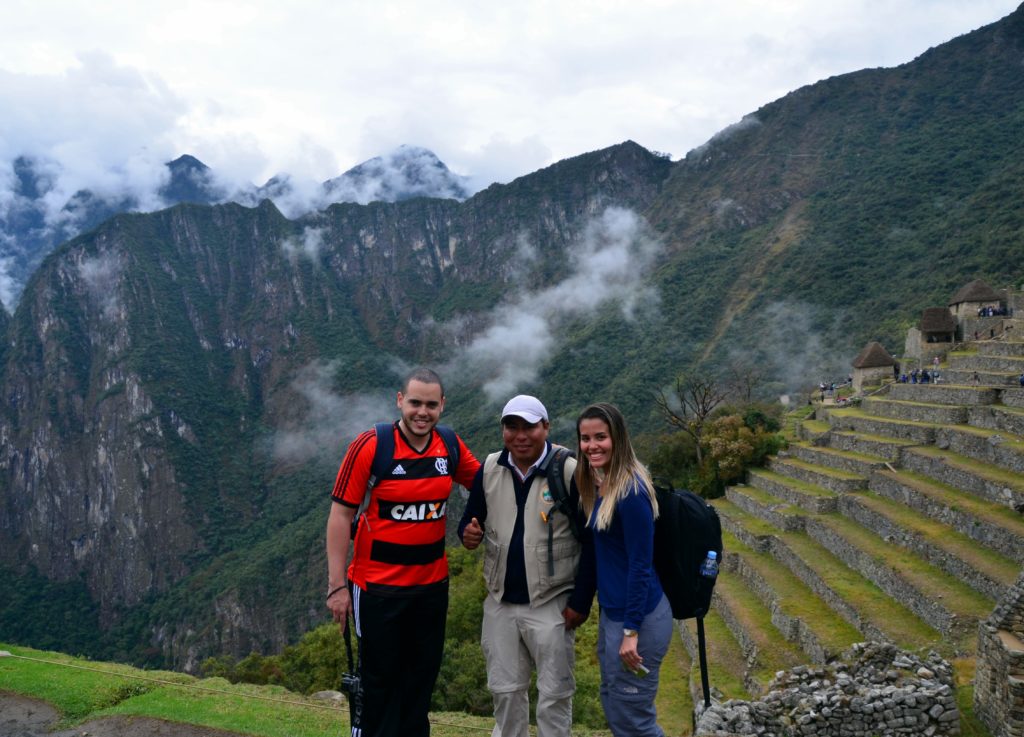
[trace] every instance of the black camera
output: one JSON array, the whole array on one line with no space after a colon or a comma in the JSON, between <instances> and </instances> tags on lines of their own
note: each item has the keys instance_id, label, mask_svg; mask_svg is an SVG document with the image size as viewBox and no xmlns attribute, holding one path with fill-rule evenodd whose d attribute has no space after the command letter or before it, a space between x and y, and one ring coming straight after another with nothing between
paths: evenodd
<instances>
[{"instance_id":1,"label":"black camera","mask_svg":"<svg viewBox=\"0 0 1024 737\"><path fill-rule=\"evenodd\" d=\"M342 675L341 682L341 687L342 691L351 697L362 693L360 675L346 673Z\"/></svg>"}]
</instances>

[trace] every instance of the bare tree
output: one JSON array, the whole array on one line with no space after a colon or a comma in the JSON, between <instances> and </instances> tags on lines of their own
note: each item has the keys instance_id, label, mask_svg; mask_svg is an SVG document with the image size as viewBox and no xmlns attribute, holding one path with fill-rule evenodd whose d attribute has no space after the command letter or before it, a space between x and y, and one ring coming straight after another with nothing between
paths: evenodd
<instances>
[{"instance_id":1,"label":"bare tree","mask_svg":"<svg viewBox=\"0 0 1024 737\"><path fill-rule=\"evenodd\" d=\"M728 394L715 380L701 376L686 374L680 374L675 381L674 389L668 393L661 389L655 398L656 404L669 424L689 434L695 441L698 466L702 466L703 456L701 442L706 421L715 408L725 400Z\"/></svg>"},{"instance_id":2,"label":"bare tree","mask_svg":"<svg viewBox=\"0 0 1024 737\"><path fill-rule=\"evenodd\" d=\"M765 382L767 375L763 368L749 363L733 364L729 369L728 384L728 392L744 404L750 404L757 389Z\"/></svg>"}]
</instances>

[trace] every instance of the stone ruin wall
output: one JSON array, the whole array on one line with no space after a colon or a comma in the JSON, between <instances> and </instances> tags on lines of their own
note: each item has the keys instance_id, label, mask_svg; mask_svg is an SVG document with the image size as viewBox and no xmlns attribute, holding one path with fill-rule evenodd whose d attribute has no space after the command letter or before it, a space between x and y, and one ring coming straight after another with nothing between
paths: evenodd
<instances>
[{"instance_id":1,"label":"stone ruin wall","mask_svg":"<svg viewBox=\"0 0 1024 737\"><path fill-rule=\"evenodd\" d=\"M1008 595L988 619L980 624L979 631L974 697L975 712L995 737L1024 737L1024 574L1022 574Z\"/></svg>"},{"instance_id":2,"label":"stone ruin wall","mask_svg":"<svg viewBox=\"0 0 1024 737\"><path fill-rule=\"evenodd\" d=\"M695 730L696 737L731 737L754 735L761 737L868 737L907 735L930 737L959 734L960 713L957 706L951 665L933 652L923 659L889 644L869 642L854 645L837 661L820 668L803 666L779 673L771 684L767 695L756 701L731 700L721 704L714 704L700 715Z\"/></svg>"}]
</instances>

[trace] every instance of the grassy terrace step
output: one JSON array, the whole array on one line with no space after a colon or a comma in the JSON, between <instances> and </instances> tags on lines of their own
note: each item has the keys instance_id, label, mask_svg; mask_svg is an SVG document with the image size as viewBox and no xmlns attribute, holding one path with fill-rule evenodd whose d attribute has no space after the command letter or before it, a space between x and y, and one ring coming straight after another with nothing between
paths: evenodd
<instances>
[{"instance_id":1,"label":"grassy terrace step","mask_svg":"<svg viewBox=\"0 0 1024 737\"><path fill-rule=\"evenodd\" d=\"M894 599L901 601L920 617L945 634L954 638L960 648L972 647L978 620L988 615L994 607L995 601L976 592L965 584L918 557L903 550L897 550L883 539L854 522L836 514L806 519L807 533L877 585Z\"/></svg>"},{"instance_id":2,"label":"grassy terrace step","mask_svg":"<svg viewBox=\"0 0 1024 737\"><path fill-rule=\"evenodd\" d=\"M1016 561L1019 566L1024 564L1024 516L1004 505L973 496L953 487L909 470L892 471L886 470L872 475L869 485L871 490L954 528L987 548Z\"/></svg>"},{"instance_id":3,"label":"grassy terrace step","mask_svg":"<svg viewBox=\"0 0 1024 737\"><path fill-rule=\"evenodd\" d=\"M981 547L978 543L947 525L921 515L912 509L872 492L859 495L846 495L839 504L842 514L874 532L886 541L904 548L967 584L978 592L995 600L1000 599L1015 581L1019 570L1017 563L999 554Z\"/></svg>"},{"instance_id":4,"label":"grassy terrace step","mask_svg":"<svg viewBox=\"0 0 1024 737\"><path fill-rule=\"evenodd\" d=\"M810 512L835 511L836 507L837 494L827 489L790 477L781 475L769 469L751 468L748 472L748 482L750 486L763 490L784 501L798 506Z\"/></svg>"},{"instance_id":5,"label":"grassy terrace step","mask_svg":"<svg viewBox=\"0 0 1024 737\"><path fill-rule=\"evenodd\" d=\"M865 399L862 405L862 409L872 416L911 421L938 424L958 424L967 422L968 411L966 407L914 401L870 397Z\"/></svg>"},{"instance_id":6,"label":"grassy terrace step","mask_svg":"<svg viewBox=\"0 0 1024 737\"><path fill-rule=\"evenodd\" d=\"M919 444L915 441L888 437L879 435L849 431L833 431L829 437L830 446L836 449L862 453L879 457L891 463L898 462L903 449Z\"/></svg>"},{"instance_id":7,"label":"grassy terrace step","mask_svg":"<svg viewBox=\"0 0 1024 737\"><path fill-rule=\"evenodd\" d=\"M739 645L713 603L711 609L704 619L709 683L713 694L722 701L730 699L749 699L761 691L751 691L744 682L748 668L746 659ZM702 698L700 676L696 619L682 621L680 632L684 644L693 662L690 681L694 703L699 703ZM750 677L750 682L757 689L765 688L754 677ZM763 678L765 674L758 672L758 676ZM770 677L762 682L767 684Z\"/></svg>"},{"instance_id":8,"label":"grassy terrace step","mask_svg":"<svg viewBox=\"0 0 1024 737\"><path fill-rule=\"evenodd\" d=\"M903 467L989 500L1006 505L1014 509L1024 509L1024 479L1021 475L996 468L988 463L982 462L945 450L933 447L919 447L906 450L902 460Z\"/></svg>"},{"instance_id":9,"label":"grassy terrace step","mask_svg":"<svg viewBox=\"0 0 1024 737\"><path fill-rule=\"evenodd\" d=\"M791 444L787 451L793 456L808 463L820 465L866 477L875 470L885 467L886 459L879 456L827 447L820 447L803 444Z\"/></svg>"},{"instance_id":10,"label":"grassy terrace step","mask_svg":"<svg viewBox=\"0 0 1024 737\"><path fill-rule=\"evenodd\" d=\"M810 659L794 644L786 640L772 622L772 613L757 596L739 577L727 573L720 576L716 585L712 608L722 617L743 653L747 664L744 670L744 686L750 691L762 694L766 691L768 683L778 670L787 669L806 662Z\"/></svg>"},{"instance_id":11,"label":"grassy terrace step","mask_svg":"<svg viewBox=\"0 0 1024 737\"><path fill-rule=\"evenodd\" d=\"M729 573L738 575L770 611L772 623L786 640L797 645L813 663L824 664L854 643L864 640L863 634L846 622L838 619L835 613L822 602L806 584L772 558L769 554L758 552L746 546L735 537L726 533L724 543L729 552L727 559Z\"/></svg>"},{"instance_id":12,"label":"grassy terrace step","mask_svg":"<svg viewBox=\"0 0 1024 737\"><path fill-rule=\"evenodd\" d=\"M770 462L770 469L781 475L793 478L806 483L816 485L836 493L848 493L866 487L866 478L861 475L808 463L797 459L784 457L780 455L772 458Z\"/></svg>"},{"instance_id":13,"label":"grassy terrace step","mask_svg":"<svg viewBox=\"0 0 1024 737\"><path fill-rule=\"evenodd\" d=\"M797 507L792 506L768 492L752 486L729 487L726 491L726 499L753 516L760 518L781 529L786 530L803 529L803 520L801 510Z\"/></svg>"},{"instance_id":14,"label":"grassy terrace step","mask_svg":"<svg viewBox=\"0 0 1024 737\"><path fill-rule=\"evenodd\" d=\"M830 432L830 427L826 421L813 419L811 420L805 420L800 423L797 435L799 439L813 442L815 440L825 436Z\"/></svg>"},{"instance_id":15,"label":"grassy terrace step","mask_svg":"<svg viewBox=\"0 0 1024 737\"><path fill-rule=\"evenodd\" d=\"M718 499L713 502L722 516L724 528L750 547L768 552L806 584L842 619L862 632L866 638L892 642L903 648L916 651L934 648L950 658L954 653L937 630L918 617L899 601L892 599L873 583L845 564L823 546L804 533L783 533L763 521L751 516L725 500Z\"/></svg>"},{"instance_id":16,"label":"grassy terrace step","mask_svg":"<svg viewBox=\"0 0 1024 737\"><path fill-rule=\"evenodd\" d=\"M912 441L925 444L934 443L936 424L932 423L884 418L870 415L862 409L845 408L829 411L829 422L834 430L846 430Z\"/></svg>"}]
</instances>

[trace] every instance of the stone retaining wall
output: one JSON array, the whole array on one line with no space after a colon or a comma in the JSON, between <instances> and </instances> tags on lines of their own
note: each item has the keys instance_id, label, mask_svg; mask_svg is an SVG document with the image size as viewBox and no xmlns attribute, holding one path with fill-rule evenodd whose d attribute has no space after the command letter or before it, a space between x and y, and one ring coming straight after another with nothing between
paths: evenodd
<instances>
[{"instance_id":1,"label":"stone retaining wall","mask_svg":"<svg viewBox=\"0 0 1024 737\"><path fill-rule=\"evenodd\" d=\"M850 478L831 475L826 471L818 471L806 468L795 463L791 463L781 456L772 457L769 465L770 469L782 475L786 476L827 489L836 493L850 493L866 487L866 480L862 478Z\"/></svg>"},{"instance_id":2,"label":"stone retaining wall","mask_svg":"<svg viewBox=\"0 0 1024 737\"><path fill-rule=\"evenodd\" d=\"M797 458L808 463L821 465L860 475L865 477L875 470L885 465L881 461L862 459L846 456L842 454L816 448L790 445L788 452Z\"/></svg>"},{"instance_id":3,"label":"stone retaining wall","mask_svg":"<svg viewBox=\"0 0 1024 737\"><path fill-rule=\"evenodd\" d=\"M1024 645L1021 641L1024 637L1024 575L1023 573L1006 597L996 608L991 616L979 626L974 698L975 712L995 737L1024 737Z\"/></svg>"},{"instance_id":4,"label":"stone retaining wall","mask_svg":"<svg viewBox=\"0 0 1024 737\"><path fill-rule=\"evenodd\" d=\"M910 470L917 471L958 489L972 493L982 498L1020 510L1024 508L1024 490L1010 487L997 483L966 469L947 464L944 459L918 453L912 450L904 454L902 465Z\"/></svg>"},{"instance_id":5,"label":"stone retaining wall","mask_svg":"<svg viewBox=\"0 0 1024 737\"><path fill-rule=\"evenodd\" d=\"M997 392L993 389L950 386L939 384L893 384L890 388L888 399L905 401L952 405L958 406L992 404L997 401Z\"/></svg>"},{"instance_id":6,"label":"stone retaining wall","mask_svg":"<svg viewBox=\"0 0 1024 737\"><path fill-rule=\"evenodd\" d=\"M864 401L863 409L872 415L901 420L942 424L957 424L967 422L968 408L960 406L934 405L912 403L904 401L896 401L888 399L877 399L869 398Z\"/></svg>"},{"instance_id":7,"label":"stone retaining wall","mask_svg":"<svg viewBox=\"0 0 1024 737\"><path fill-rule=\"evenodd\" d=\"M963 581L980 593L994 599L1000 598L1005 592L1005 586L982 572L976 570L968 563L950 554L916 533L899 526L887 517L866 505L858 496L846 495L840 499L840 510L844 516L856 522L891 543L907 549L919 557L938 567L946 573Z\"/></svg>"},{"instance_id":8,"label":"stone retaining wall","mask_svg":"<svg viewBox=\"0 0 1024 737\"><path fill-rule=\"evenodd\" d=\"M1017 435L1024 435L1024 414L1009 411L998 406L990 407L974 407L969 410L969 424L978 427L1003 431Z\"/></svg>"},{"instance_id":9,"label":"stone retaining wall","mask_svg":"<svg viewBox=\"0 0 1024 737\"><path fill-rule=\"evenodd\" d=\"M847 429L868 434L888 436L899 439L910 440L920 444L932 444L934 440L934 428L929 426L922 426L905 423L875 419L871 417L834 415L829 418L830 423L834 429Z\"/></svg>"},{"instance_id":10,"label":"stone retaining wall","mask_svg":"<svg viewBox=\"0 0 1024 737\"><path fill-rule=\"evenodd\" d=\"M832 432L829 439L830 446L842 450L878 456L884 458L894 464L898 464L903 449L908 446L901 443L875 439L842 432Z\"/></svg>"},{"instance_id":11,"label":"stone retaining wall","mask_svg":"<svg viewBox=\"0 0 1024 737\"><path fill-rule=\"evenodd\" d=\"M1019 377L1014 379L1015 387L1009 387L1001 390L1001 400L1004 405L1019 408L1024 408L1024 387L1019 387Z\"/></svg>"},{"instance_id":12,"label":"stone retaining wall","mask_svg":"<svg viewBox=\"0 0 1024 737\"><path fill-rule=\"evenodd\" d=\"M818 495L805 492L785 484L762 474L750 473L748 479L749 485L772 494L786 502L800 507L812 513L826 513L836 511L837 507L836 502L837 497Z\"/></svg>"},{"instance_id":13,"label":"stone retaining wall","mask_svg":"<svg viewBox=\"0 0 1024 737\"><path fill-rule=\"evenodd\" d=\"M1018 374L1024 369L1024 358L1017 358L1005 356L992 356L976 355L972 356L957 357L952 363L951 368L960 371L977 371L1014 372Z\"/></svg>"},{"instance_id":14,"label":"stone retaining wall","mask_svg":"<svg viewBox=\"0 0 1024 737\"><path fill-rule=\"evenodd\" d=\"M781 502L772 506L767 505L756 499L743 493L742 488L730 487L726 491L726 498L741 509L756 517L767 521L779 529L786 531L799 531L804 529L803 517L799 515L787 514L776 511L775 507L784 506Z\"/></svg>"},{"instance_id":15,"label":"stone retaining wall","mask_svg":"<svg viewBox=\"0 0 1024 737\"><path fill-rule=\"evenodd\" d=\"M754 675L754 671L758 662L759 649L751 636L744 628L739 619L719 594L715 592L712 599L712 607L719 615L737 642L745 660L745 667L742 676L742 681L746 690L752 694L759 695L765 692L765 686L758 682Z\"/></svg>"},{"instance_id":16,"label":"stone retaining wall","mask_svg":"<svg viewBox=\"0 0 1024 737\"><path fill-rule=\"evenodd\" d=\"M895 600L902 603L919 617L944 634L958 636L968 626L940 603L919 591L883 560L878 559L853 545L829 526L814 518L806 518L805 523L808 534L835 555L848 566L859 572Z\"/></svg>"},{"instance_id":17,"label":"stone retaining wall","mask_svg":"<svg viewBox=\"0 0 1024 737\"><path fill-rule=\"evenodd\" d=\"M994 464L1004 469L1024 475L1024 452L1003 442L997 436L981 436L954 428L939 428L936 433L936 445L941 449L949 449L961 455Z\"/></svg>"},{"instance_id":18,"label":"stone retaining wall","mask_svg":"<svg viewBox=\"0 0 1024 737\"><path fill-rule=\"evenodd\" d=\"M978 371L978 384L988 386L1010 386L1017 384L1017 375L1010 373L1002 373L991 371ZM942 382L948 384L966 385L967 386L974 385L974 371L962 370L947 370L942 373Z\"/></svg>"},{"instance_id":19,"label":"stone retaining wall","mask_svg":"<svg viewBox=\"0 0 1024 737\"><path fill-rule=\"evenodd\" d=\"M1011 531L978 518L957 507L952 507L921 493L912 486L903 483L889 475L879 473L872 475L869 481L869 488L879 494L900 503L932 519L949 526L985 546L1024 565L1024 548L1018 536Z\"/></svg>"},{"instance_id":20,"label":"stone retaining wall","mask_svg":"<svg viewBox=\"0 0 1024 737\"><path fill-rule=\"evenodd\" d=\"M931 737L958 734L959 718L951 666L932 652L925 660L886 644L861 643L850 648L839 661L822 668L799 667L782 673L773 680L767 695L758 701L730 701L723 704L714 704L700 715L694 733L699 737L732 737L736 735L831 737L868 737L904 735Z\"/></svg>"},{"instance_id":21,"label":"stone retaining wall","mask_svg":"<svg viewBox=\"0 0 1024 737\"><path fill-rule=\"evenodd\" d=\"M985 341L978 343L978 353L982 355L1011 356L1024 356L1024 342L1016 341Z\"/></svg>"}]
</instances>

